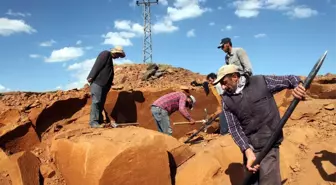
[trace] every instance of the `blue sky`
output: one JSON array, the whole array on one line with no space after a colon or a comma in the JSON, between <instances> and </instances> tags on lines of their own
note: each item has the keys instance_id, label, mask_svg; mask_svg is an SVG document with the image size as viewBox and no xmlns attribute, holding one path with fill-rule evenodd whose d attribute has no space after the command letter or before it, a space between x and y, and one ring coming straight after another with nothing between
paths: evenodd
<instances>
[{"instance_id":1,"label":"blue sky","mask_svg":"<svg viewBox=\"0 0 336 185\"><path fill-rule=\"evenodd\" d=\"M254 74L275 74L282 75L286 74L307 75L318 58L328 49L328 55L319 74L336 73L336 0L182 0L159 0L159 4L151 6L152 17L153 61L185 68L203 74L217 71L224 63L225 53L217 48L221 38L231 36L234 47L241 47L245 49L252 63ZM142 29L143 23L141 7L136 6L134 0L97 0L93 1L67 0L50 1L34 0L1 0L0 17L0 91L44 91L82 87L96 57L100 51L111 48L115 45L122 45L127 55L125 59L114 61L118 63L132 62L137 63L142 62Z\"/></svg>"}]
</instances>

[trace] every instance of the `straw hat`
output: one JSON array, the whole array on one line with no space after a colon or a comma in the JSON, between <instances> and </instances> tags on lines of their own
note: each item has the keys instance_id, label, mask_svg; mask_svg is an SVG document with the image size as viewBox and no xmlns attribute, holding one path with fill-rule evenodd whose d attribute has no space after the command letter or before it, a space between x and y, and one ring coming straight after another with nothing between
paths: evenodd
<instances>
[{"instance_id":1,"label":"straw hat","mask_svg":"<svg viewBox=\"0 0 336 185\"><path fill-rule=\"evenodd\" d=\"M122 54L125 56L125 53L122 47L120 46L114 46L116 47L111 49L111 53L113 54L117 53Z\"/></svg>"}]
</instances>

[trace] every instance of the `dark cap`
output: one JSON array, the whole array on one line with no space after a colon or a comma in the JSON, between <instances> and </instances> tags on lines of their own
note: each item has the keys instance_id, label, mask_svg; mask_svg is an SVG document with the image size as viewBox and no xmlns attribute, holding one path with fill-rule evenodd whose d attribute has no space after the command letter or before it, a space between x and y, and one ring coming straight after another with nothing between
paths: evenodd
<instances>
[{"instance_id":1,"label":"dark cap","mask_svg":"<svg viewBox=\"0 0 336 185\"><path fill-rule=\"evenodd\" d=\"M231 41L231 39L227 37L228 38L225 38L221 39L220 45L216 48L219 48L217 49L222 48L223 45L227 43L230 43Z\"/></svg>"}]
</instances>

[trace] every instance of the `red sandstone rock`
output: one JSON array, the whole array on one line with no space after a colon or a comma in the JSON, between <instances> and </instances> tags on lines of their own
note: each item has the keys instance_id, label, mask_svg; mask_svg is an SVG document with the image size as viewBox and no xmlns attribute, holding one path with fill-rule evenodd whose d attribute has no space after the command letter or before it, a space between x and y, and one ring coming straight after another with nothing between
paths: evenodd
<instances>
[{"instance_id":1,"label":"red sandstone rock","mask_svg":"<svg viewBox=\"0 0 336 185\"><path fill-rule=\"evenodd\" d=\"M0 161L0 171L3 172L8 173L9 178L12 184L13 185L39 185L39 168L40 162L36 156L30 152L20 152L10 156L10 157L4 160Z\"/></svg>"},{"instance_id":2,"label":"red sandstone rock","mask_svg":"<svg viewBox=\"0 0 336 185\"><path fill-rule=\"evenodd\" d=\"M116 184L131 185L135 184L148 185L170 185L171 183L168 153L167 151L182 144L175 139L157 132L141 128L131 127L133 128L126 128L96 131L90 134L77 136L73 132L71 139L56 139L52 144L52 151L58 168L69 185L80 184L103 185L112 183Z\"/></svg>"}]
</instances>

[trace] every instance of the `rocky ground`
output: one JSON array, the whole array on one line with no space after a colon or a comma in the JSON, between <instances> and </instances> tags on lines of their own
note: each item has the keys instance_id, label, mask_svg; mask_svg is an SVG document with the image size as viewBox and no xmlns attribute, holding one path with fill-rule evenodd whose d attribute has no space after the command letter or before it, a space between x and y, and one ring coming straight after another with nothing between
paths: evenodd
<instances>
[{"instance_id":1,"label":"rocky ground","mask_svg":"<svg viewBox=\"0 0 336 185\"><path fill-rule=\"evenodd\" d=\"M81 89L41 93L29 92L14 92L2 94L0 100L0 185L16 184L48 184L52 185L61 184L111 184L142 184L155 185L160 184L197 185L238 184L242 181L241 167L242 157L240 151L229 135L221 136L217 134L218 123L214 123L207 133L201 132L192 144L184 145L183 143L189 134L199 128L202 124L177 126L173 126L173 137L166 136L155 131L156 127L150 113L150 105L154 100L167 92L188 88L188 93L193 94L197 100L197 106L191 113L195 120L204 119L204 107L211 115L216 109L216 99L210 94L206 96L201 86L190 85L193 80L199 84L203 81L205 76L183 69L164 65L159 66L133 65L116 66L115 86L108 95L105 109L109 117L113 119L118 123L133 122L138 122L140 127L134 127L107 129L92 129L88 127L88 123L91 100L87 86ZM314 185L331 184L336 184L336 75L328 74L316 77L308 92L309 96L306 101L300 102L288 121L284 129L285 139L281 147L281 167L283 183L293 185L310 184ZM291 101L291 91L285 90L275 96L281 115L285 112ZM186 158L182 153L172 152L177 146L183 146L195 154L180 166L172 165ZM171 123L185 120L178 112L171 116Z\"/></svg>"}]
</instances>

